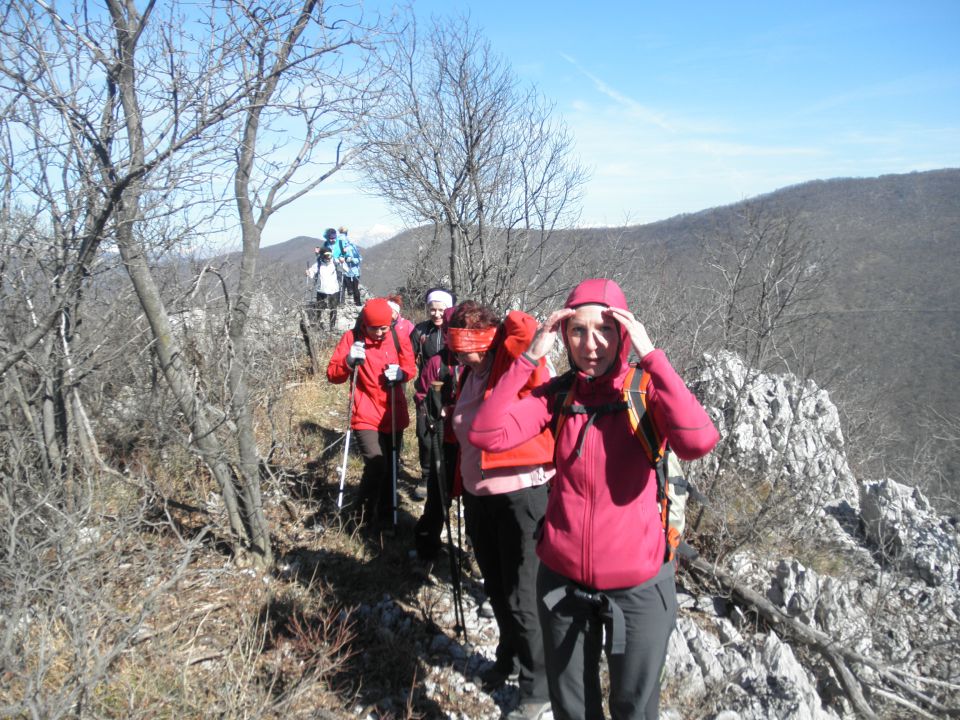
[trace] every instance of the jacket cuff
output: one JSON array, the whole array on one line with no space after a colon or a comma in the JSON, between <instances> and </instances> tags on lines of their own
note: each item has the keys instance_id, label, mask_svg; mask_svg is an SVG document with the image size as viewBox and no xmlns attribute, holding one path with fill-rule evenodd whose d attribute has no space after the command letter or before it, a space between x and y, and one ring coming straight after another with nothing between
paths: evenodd
<instances>
[{"instance_id":1,"label":"jacket cuff","mask_svg":"<svg viewBox=\"0 0 960 720\"><path fill-rule=\"evenodd\" d=\"M526 352L521 353L520 357L525 358L529 362L535 367L539 365L539 360L533 358Z\"/></svg>"},{"instance_id":2,"label":"jacket cuff","mask_svg":"<svg viewBox=\"0 0 960 720\"><path fill-rule=\"evenodd\" d=\"M650 370L652 366L656 364L659 359L666 359L664 351L659 348L655 348L650 352L638 361L640 365L644 370Z\"/></svg>"}]
</instances>

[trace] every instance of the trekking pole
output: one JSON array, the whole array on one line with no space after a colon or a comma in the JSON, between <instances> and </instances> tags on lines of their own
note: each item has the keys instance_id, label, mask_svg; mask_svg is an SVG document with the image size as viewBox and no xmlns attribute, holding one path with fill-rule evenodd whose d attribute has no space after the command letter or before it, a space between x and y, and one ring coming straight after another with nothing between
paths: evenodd
<instances>
[{"instance_id":1,"label":"trekking pole","mask_svg":"<svg viewBox=\"0 0 960 720\"><path fill-rule=\"evenodd\" d=\"M337 506L338 513L342 508L346 470L351 433L352 411L356 381L359 363L354 365L351 377L351 387L349 395L348 415L347 428L345 439L343 459L340 472Z\"/></svg>"},{"instance_id":2,"label":"trekking pole","mask_svg":"<svg viewBox=\"0 0 960 720\"><path fill-rule=\"evenodd\" d=\"M460 550L459 545L455 548L449 513L450 512L449 501L446 485L446 471L442 440L443 430L441 393L443 382L438 380L431 383L431 397L427 399L428 422L433 426L429 428L431 435L431 447L434 457L433 467L438 489L438 494L444 514L443 518L447 536L451 578L451 586L454 603L455 629L458 638L463 634L464 641L469 642L467 632L462 600L461 569L459 561Z\"/></svg>"},{"instance_id":3,"label":"trekking pole","mask_svg":"<svg viewBox=\"0 0 960 720\"><path fill-rule=\"evenodd\" d=\"M397 466L398 456L396 444L395 385L389 384L390 399L391 419L391 443L392 465L392 519L394 532L396 532L397 524Z\"/></svg>"}]
</instances>

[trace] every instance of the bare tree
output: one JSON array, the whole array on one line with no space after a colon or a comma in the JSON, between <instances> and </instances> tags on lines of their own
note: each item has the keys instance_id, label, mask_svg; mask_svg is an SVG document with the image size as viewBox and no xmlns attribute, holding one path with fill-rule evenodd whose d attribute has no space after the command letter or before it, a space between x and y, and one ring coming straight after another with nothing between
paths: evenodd
<instances>
[{"instance_id":1,"label":"bare tree","mask_svg":"<svg viewBox=\"0 0 960 720\"><path fill-rule=\"evenodd\" d=\"M131 1L107 0L104 10L80 2L72 7L28 2L9 3L3 12L1 76L7 101L0 118L4 156L5 268L22 271L18 282L3 288L27 306L8 323L0 347L0 369L4 370L4 394L29 421L48 481L69 481L75 469L70 463L85 449L88 464L98 456L76 392L83 372L71 365L83 295L106 250L118 252L152 336L151 352L189 430L189 441L219 486L237 552L270 563L269 534L259 496L258 455L252 427L244 337L253 289L260 233L274 210L306 193L343 163L334 146L329 153L336 159L320 173L313 154L332 133L348 129L357 97L365 98L364 65L344 56L348 47L366 51L358 23L337 18L320 2L260 4L255 10L237 3L204 9L148 2L141 10ZM232 200L239 215L244 251L237 291L230 298L225 325L230 342L224 392L204 387L169 307L176 297L165 287L159 259L205 231L222 225L224 202ZM346 93L335 81L340 76L354 80ZM235 178L231 192L226 192L225 172ZM283 159L294 136L300 145ZM38 370L35 347L46 357ZM268 129L270 148L260 147Z\"/></svg>"},{"instance_id":2,"label":"bare tree","mask_svg":"<svg viewBox=\"0 0 960 720\"><path fill-rule=\"evenodd\" d=\"M557 291L550 279L576 249L550 243L554 231L577 220L579 193L587 174L573 157L573 140L561 121L552 116L552 107L531 87L523 88L506 63L466 19L434 21L424 46L413 27L390 66L394 94L386 104L385 114L363 126L362 138L366 146L360 160L369 189L391 201L414 223L441 227L448 244L449 277L454 291L502 309L512 305L532 310Z\"/></svg>"},{"instance_id":3,"label":"bare tree","mask_svg":"<svg viewBox=\"0 0 960 720\"><path fill-rule=\"evenodd\" d=\"M826 371L811 339L817 318L819 291L829 272L828 256L817 239L811 236L798 217L755 204L747 204L730 216L728 224L703 238L704 260L702 267L674 269L670 274L646 272L642 286L647 300L638 303L678 367L691 368L700 363L704 353L732 352L743 361L743 373L731 377L730 397L723 420L727 428L736 428L751 405L749 398L761 373L788 370L800 379L791 407L781 409L787 419L777 432L782 432L780 457L771 458L769 467L743 468L735 462L737 443L733 433L722 439L710 458L709 469L699 465L705 476L697 480L711 502L711 513L700 508L690 528L695 532L704 517L709 521L697 541L710 544L712 555L718 558L744 544L762 538L785 543L803 532L810 520L810 498L799 488L787 481L797 470L784 455L801 420L803 407L809 402L806 379L812 377L815 365L820 373ZM646 308L654 309L653 318L648 318Z\"/></svg>"},{"instance_id":4,"label":"bare tree","mask_svg":"<svg viewBox=\"0 0 960 720\"><path fill-rule=\"evenodd\" d=\"M352 46L364 47L366 28L342 20L336 24L327 24L320 1L306 0L298 10L285 2L249 7L238 3L227 8L228 16L252 48L252 57L241 56L242 84L251 90L243 114L234 180L234 195L241 229L242 252L235 297L230 304L228 331L230 360L227 375L231 412L237 428L238 469L243 478L244 507L260 508L259 481L261 456L256 441L248 381L247 322L255 289L256 266L262 230L274 212L312 190L347 161L338 152L333 166L291 190L290 183L309 163L321 142L346 132L362 115L360 109L375 100L380 91L363 62L348 73L342 69L342 53ZM291 160L281 160L258 153L260 136L272 124L300 122L302 139ZM269 536L265 524L256 528L256 546L269 547ZM315 22L322 32L320 43L306 32ZM323 103L318 103L313 90L319 86ZM261 170L261 183L256 183L256 170ZM264 517L259 509L253 517Z\"/></svg>"},{"instance_id":5,"label":"bare tree","mask_svg":"<svg viewBox=\"0 0 960 720\"><path fill-rule=\"evenodd\" d=\"M713 272L713 281L708 284L709 305L712 309L705 322L713 328L712 338L705 336L705 341L739 354L749 366L759 371L790 364L791 358L798 356L789 342L797 337L793 330L811 321L818 309L816 300L829 271L829 257L820 241L810 233L795 214L772 211L761 204L746 204L732 219L727 227L719 229L704 241L708 265Z\"/></svg>"}]
</instances>

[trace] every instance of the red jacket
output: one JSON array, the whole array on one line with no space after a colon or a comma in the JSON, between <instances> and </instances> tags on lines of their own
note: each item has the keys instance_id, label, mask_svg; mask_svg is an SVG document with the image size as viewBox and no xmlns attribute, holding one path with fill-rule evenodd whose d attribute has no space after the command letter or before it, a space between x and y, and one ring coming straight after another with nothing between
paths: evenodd
<instances>
[{"instance_id":1,"label":"red jacket","mask_svg":"<svg viewBox=\"0 0 960 720\"><path fill-rule=\"evenodd\" d=\"M357 430L376 430L387 433L394 430L400 431L409 425L404 383L399 383L393 387L396 424L392 426L390 403L384 371L388 364L398 364L408 380L416 375L416 367L412 347L408 336L398 332L399 354L391 332L387 332L381 341L375 341L363 332L357 332L364 341L366 356L365 361L358 367L352 412L351 428ZM350 330L343 335L334 350L327 368L327 377L330 382L337 384L346 382L351 377L352 371L345 361L355 338L355 330Z\"/></svg>"},{"instance_id":2,"label":"red jacket","mask_svg":"<svg viewBox=\"0 0 960 720\"><path fill-rule=\"evenodd\" d=\"M598 591L636 586L655 576L663 565L665 537L656 501L656 475L623 413L598 414L588 427L588 415L576 414L566 417L556 442L555 474L537 552L542 562L553 571ZM523 355L511 365L475 418L470 435L472 443L489 450L504 450L538 434L551 425L555 403L548 384L519 399L516 392L527 384L536 366ZM661 350L655 350L642 358L641 365L651 376L647 402L659 429L680 459L689 460L703 456L714 447L720 436L703 408L686 387ZM620 360L604 375L593 380L578 372L571 388L575 401L589 407L619 401L632 344L622 326ZM567 308L590 302L626 309L626 300L617 285L608 279L582 282L567 300ZM585 433L580 457L576 453L581 433Z\"/></svg>"},{"instance_id":3,"label":"red jacket","mask_svg":"<svg viewBox=\"0 0 960 720\"><path fill-rule=\"evenodd\" d=\"M538 327L537 321L531 316L520 311L509 311L493 343L497 348L484 396L486 404L497 382L513 363L529 346ZM541 432L532 434L521 443L500 449L486 448L479 443L473 443L481 448L481 468L484 469L552 464L554 453L554 440L550 428L546 427ZM552 378L545 362L541 360L522 386L514 390L516 398L526 397L536 387L546 384ZM461 384L466 379L467 370L461 378Z\"/></svg>"}]
</instances>

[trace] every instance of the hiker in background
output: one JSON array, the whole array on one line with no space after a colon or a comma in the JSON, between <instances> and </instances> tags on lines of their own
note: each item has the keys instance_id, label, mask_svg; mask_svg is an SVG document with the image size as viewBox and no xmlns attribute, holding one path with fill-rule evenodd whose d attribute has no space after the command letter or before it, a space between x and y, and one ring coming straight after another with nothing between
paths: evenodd
<instances>
[{"instance_id":1,"label":"hiker in background","mask_svg":"<svg viewBox=\"0 0 960 720\"><path fill-rule=\"evenodd\" d=\"M386 299L391 308L393 315L393 326L399 334L410 336L414 328L414 324L408 319L402 316L402 296L398 294L394 294L386 297Z\"/></svg>"},{"instance_id":2,"label":"hiker in background","mask_svg":"<svg viewBox=\"0 0 960 720\"><path fill-rule=\"evenodd\" d=\"M529 345L538 324L531 316L513 310L502 322L493 311L470 300L457 306L449 321L448 344L465 367L451 421L460 449L459 467L462 483L466 527L499 630L495 664L479 675L484 690L493 691L517 671L521 703L506 717L539 719L549 708L542 639L537 614L535 533L547 503L547 483L552 475L553 439L549 428L529 436L505 452L490 452L473 445L467 436L474 418L497 379ZM546 366L540 362L516 393L524 396L550 379Z\"/></svg>"},{"instance_id":3,"label":"hiker in background","mask_svg":"<svg viewBox=\"0 0 960 720\"><path fill-rule=\"evenodd\" d=\"M339 260L342 254L337 243L337 238L338 238L336 229L332 228L327 228L323 234L324 246L331 251L335 260Z\"/></svg>"},{"instance_id":4,"label":"hiker in background","mask_svg":"<svg viewBox=\"0 0 960 720\"><path fill-rule=\"evenodd\" d=\"M360 280L362 257L357 247L348 237L348 229L342 225L339 229L339 235L335 235L337 250L333 256L340 266L342 273L342 282L345 293L350 293L356 306L361 306Z\"/></svg>"},{"instance_id":5,"label":"hiker in background","mask_svg":"<svg viewBox=\"0 0 960 720\"><path fill-rule=\"evenodd\" d=\"M317 246L314 250L317 257L315 263L308 267L306 273L314 281L315 295L315 321L320 327L323 308L328 310L327 332L335 331L340 288L335 264L332 259L332 253L328 248Z\"/></svg>"},{"instance_id":6,"label":"hiker in background","mask_svg":"<svg viewBox=\"0 0 960 720\"><path fill-rule=\"evenodd\" d=\"M323 234L323 243L322 248L330 251L335 268L339 291L338 298L338 304L343 304L343 272L340 260L342 254L337 243L337 231L333 228L327 228Z\"/></svg>"},{"instance_id":7,"label":"hiker in background","mask_svg":"<svg viewBox=\"0 0 960 720\"><path fill-rule=\"evenodd\" d=\"M459 379L462 369L456 355L445 346L440 351L432 356L421 369L414 386L414 398L417 415L417 437L421 444L421 453L426 446L426 466L421 454L422 480L423 484L422 495L426 500L422 514L416 525L414 533L416 558L422 562L429 563L436 559L440 549L444 518L448 510L453 492L458 447L451 423L451 419ZM439 400L443 411L443 430L431 429L428 422L429 410L427 403L434 382L442 383ZM450 307L444 311L442 326L445 331L454 309ZM440 434L440 442L431 434L431 430ZM442 458L435 457L439 448Z\"/></svg>"},{"instance_id":8,"label":"hiker in background","mask_svg":"<svg viewBox=\"0 0 960 720\"><path fill-rule=\"evenodd\" d=\"M351 423L364 463L360 487L360 497L365 517L370 527L384 529L391 524L394 507L393 481L391 459L401 451L403 430L408 426L409 420L403 382L413 376L416 367L409 338L395 334L391 329L392 311L384 298L372 298L365 304L358 320L358 328L345 332L333 352L327 370L328 381L336 384L348 381L356 368L356 385Z\"/></svg>"},{"instance_id":9,"label":"hiker in background","mask_svg":"<svg viewBox=\"0 0 960 720\"><path fill-rule=\"evenodd\" d=\"M425 307L429 318L415 325L410 335L411 342L415 355L418 372L418 381L430 359L442 351L445 346L445 329L444 320L445 312L455 304L452 292L439 288L434 288L425 293ZM429 442L426 431L426 418L422 405L417 403L416 430L418 443L421 478L420 484L414 491L414 496L420 500L427 496L427 479L430 474Z\"/></svg>"},{"instance_id":10,"label":"hiker in background","mask_svg":"<svg viewBox=\"0 0 960 720\"><path fill-rule=\"evenodd\" d=\"M555 718L603 717L599 671L601 646L605 638L609 673L609 707L613 720L658 718L660 676L677 613L674 564L666 561L666 542L657 495L657 477L641 442L633 434L623 406L623 389L631 348L650 377L646 404L657 428L679 458L691 461L708 453L720 438L708 416L661 351L654 348L643 325L629 311L624 294L614 281L596 278L580 283L569 295L565 307L547 318L530 346L503 375L474 420L468 439L485 450L502 452L552 426L561 404L571 411L563 417L556 440L556 470L537 551L541 561L537 587L551 699ZM521 398L517 396L553 345L558 333L567 349L573 378L562 404L554 393L562 378Z\"/></svg>"}]
</instances>

